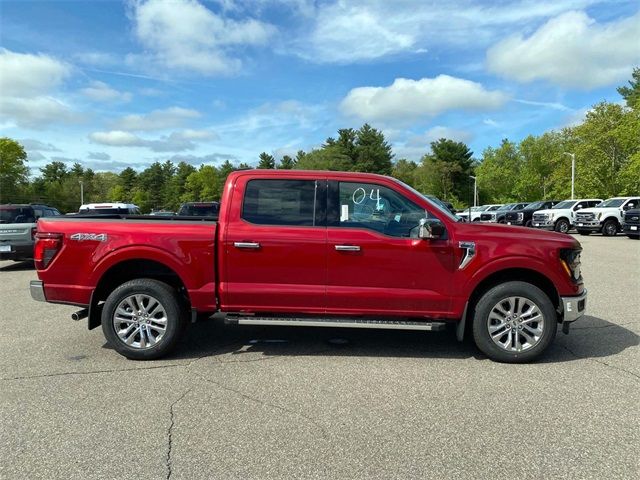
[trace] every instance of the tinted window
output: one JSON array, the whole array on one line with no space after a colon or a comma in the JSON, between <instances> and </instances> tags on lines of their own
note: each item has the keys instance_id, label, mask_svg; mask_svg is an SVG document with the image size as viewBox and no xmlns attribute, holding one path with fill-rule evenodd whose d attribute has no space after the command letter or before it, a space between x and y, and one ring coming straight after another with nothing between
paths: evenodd
<instances>
[{"instance_id":1,"label":"tinted window","mask_svg":"<svg viewBox=\"0 0 640 480\"><path fill-rule=\"evenodd\" d=\"M371 229L390 236L403 237L417 236L417 228L421 219L427 217L427 212L400 194L389 188L375 184L344 182L340 182L338 190L339 220L334 226Z\"/></svg>"},{"instance_id":2,"label":"tinted window","mask_svg":"<svg viewBox=\"0 0 640 480\"><path fill-rule=\"evenodd\" d=\"M129 214L129 210L126 208L99 208L97 209L84 209L80 211L80 214L101 215L112 215L117 214L124 215Z\"/></svg>"},{"instance_id":3,"label":"tinted window","mask_svg":"<svg viewBox=\"0 0 640 480\"><path fill-rule=\"evenodd\" d=\"M24 207L4 206L0 208L0 223L35 223L35 218L33 210L31 207Z\"/></svg>"},{"instance_id":4,"label":"tinted window","mask_svg":"<svg viewBox=\"0 0 640 480\"><path fill-rule=\"evenodd\" d=\"M314 211L316 182L312 180L252 180L247 183L242 212L242 218L250 223L269 225L314 226Z\"/></svg>"},{"instance_id":5,"label":"tinted window","mask_svg":"<svg viewBox=\"0 0 640 480\"><path fill-rule=\"evenodd\" d=\"M219 203L211 203L209 204L186 204L180 207L178 215L185 216L217 216L219 212Z\"/></svg>"},{"instance_id":6,"label":"tinted window","mask_svg":"<svg viewBox=\"0 0 640 480\"><path fill-rule=\"evenodd\" d=\"M605 208L609 207L609 208L622 206L621 205L626 201L623 199L608 199L598 205L599 208Z\"/></svg>"}]
</instances>

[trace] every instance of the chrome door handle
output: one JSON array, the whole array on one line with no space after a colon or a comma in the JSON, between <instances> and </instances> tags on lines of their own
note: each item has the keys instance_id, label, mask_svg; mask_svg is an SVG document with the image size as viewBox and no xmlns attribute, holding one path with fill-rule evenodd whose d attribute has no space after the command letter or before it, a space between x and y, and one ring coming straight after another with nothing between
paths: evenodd
<instances>
[{"instance_id":1,"label":"chrome door handle","mask_svg":"<svg viewBox=\"0 0 640 480\"><path fill-rule=\"evenodd\" d=\"M260 247L260 243L254 242L234 242L234 247L242 249L259 249Z\"/></svg>"},{"instance_id":2,"label":"chrome door handle","mask_svg":"<svg viewBox=\"0 0 640 480\"><path fill-rule=\"evenodd\" d=\"M335 250L338 251L353 251L353 252L361 250L360 246L354 245L335 245Z\"/></svg>"}]
</instances>

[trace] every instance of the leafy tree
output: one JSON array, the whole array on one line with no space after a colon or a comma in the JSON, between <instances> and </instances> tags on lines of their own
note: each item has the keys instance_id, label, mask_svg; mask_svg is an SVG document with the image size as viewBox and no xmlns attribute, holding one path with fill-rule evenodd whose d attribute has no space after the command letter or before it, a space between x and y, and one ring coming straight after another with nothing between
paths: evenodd
<instances>
[{"instance_id":1,"label":"leafy tree","mask_svg":"<svg viewBox=\"0 0 640 480\"><path fill-rule=\"evenodd\" d=\"M393 166L392 170L391 175L401 181L411 186L415 185L416 177L415 179L416 170L418 166L416 162L405 159L399 159Z\"/></svg>"},{"instance_id":2,"label":"leafy tree","mask_svg":"<svg viewBox=\"0 0 640 480\"><path fill-rule=\"evenodd\" d=\"M28 183L29 169L26 164L27 160L27 155L22 145L11 139L3 136L0 140L0 203L23 201L25 199L20 198Z\"/></svg>"},{"instance_id":3,"label":"leafy tree","mask_svg":"<svg viewBox=\"0 0 640 480\"><path fill-rule=\"evenodd\" d=\"M138 178L138 174L134 169L130 167L126 167L119 175L119 183L125 195L119 200L124 201L131 201L133 197L133 190L137 183Z\"/></svg>"},{"instance_id":4,"label":"leafy tree","mask_svg":"<svg viewBox=\"0 0 640 480\"><path fill-rule=\"evenodd\" d=\"M259 163L257 168L262 169L274 169L275 167L275 158L271 155L267 154L266 152L262 152L259 156Z\"/></svg>"},{"instance_id":5,"label":"leafy tree","mask_svg":"<svg viewBox=\"0 0 640 480\"><path fill-rule=\"evenodd\" d=\"M640 68L633 68L632 76L632 80L629 81L629 86L622 86L617 88L618 93L625 99L626 105L630 108L640 108Z\"/></svg>"},{"instance_id":6,"label":"leafy tree","mask_svg":"<svg viewBox=\"0 0 640 480\"><path fill-rule=\"evenodd\" d=\"M372 127L368 124L364 124L356 133L355 163L354 168L355 171L377 173L387 175L391 174L393 153L390 144L386 141L382 132Z\"/></svg>"},{"instance_id":7,"label":"leafy tree","mask_svg":"<svg viewBox=\"0 0 640 480\"><path fill-rule=\"evenodd\" d=\"M503 138L501 145L497 148L489 147L483 152L482 160L476 168L475 172L480 197L488 201L504 203L518 200L513 191L513 184L520 174L522 161L516 144Z\"/></svg>"}]
</instances>

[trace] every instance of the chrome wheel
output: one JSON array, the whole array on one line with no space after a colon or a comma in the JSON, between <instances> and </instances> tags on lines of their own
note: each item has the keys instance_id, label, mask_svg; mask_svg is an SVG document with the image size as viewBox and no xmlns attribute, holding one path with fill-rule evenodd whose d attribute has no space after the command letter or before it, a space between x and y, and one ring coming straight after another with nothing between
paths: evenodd
<instances>
[{"instance_id":1,"label":"chrome wheel","mask_svg":"<svg viewBox=\"0 0 640 480\"><path fill-rule=\"evenodd\" d=\"M511 352L522 352L530 349L539 343L544 329L544 317L539 307L534 302L527 298L517 296L513 296L504 299L499 302L491 309L487 321L488 332L493 342L503 350Z\"/></svg>"},{"instance_id":2,"label":"chrome wheel","mask_svg":"<svg viewBox=\"0 0 640 480\"><path fill-rule=\"evenodd\" d=\"M135 294L124 298L116 308L113 317L113 327L119 339L128 346L138 349L146 349L154 346L163 338L167 327L167 315L165 309L158 299L146 294Z\"/></svg>"}]
</instances>

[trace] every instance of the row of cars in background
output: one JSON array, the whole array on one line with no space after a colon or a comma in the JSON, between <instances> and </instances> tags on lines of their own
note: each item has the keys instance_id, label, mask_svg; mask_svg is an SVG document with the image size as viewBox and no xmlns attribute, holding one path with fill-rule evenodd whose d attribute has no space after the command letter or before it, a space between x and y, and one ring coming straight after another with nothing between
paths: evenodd
<instances>
[{"instance_id":1,"label":"row of cars in background","mask_svg":"<svg viewBox=\"0 0 640 480\"><path fill-rule=\"evenodd\" d=\"M60 212L56 208L43 204L34 203L30 204L6 204L0 205L0 260L9 260L20 261L32 259L36 232L37 221L41 218L60 216ZM81 216L102 216L141 215L141 211L136 205L123 203L95 203L82 205L78 212L66 215ZM177 213L165 211L152 212L151 216L169 216L178 218L191 217L209 218L218 216L219 202L190 202L182 205Z\"/></svg>"},{"instance_id":2,"label":"row of cars in background","mask_svg":"<svg viewBox=\"0 0 640 480\"><path fill-rule=\"evenodd\" d=\"M600 199L554 200L548 200L529 203L515 203L500 205L493 204L474 207L457 213L462 221L500 223L552 230L563 233L568 233L573 227L580 235L588 235L592 233L601 233L606 236L613 236L620 232L624 232L629 238L640 239L640 197L615 197L605 200Z\"/></svg>"}]
</instances>

